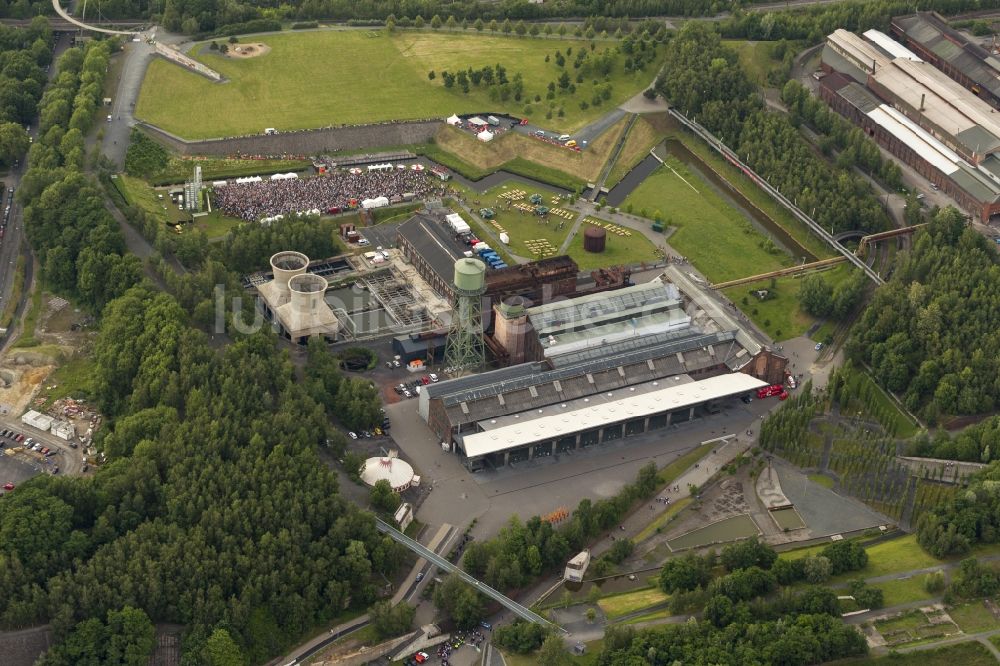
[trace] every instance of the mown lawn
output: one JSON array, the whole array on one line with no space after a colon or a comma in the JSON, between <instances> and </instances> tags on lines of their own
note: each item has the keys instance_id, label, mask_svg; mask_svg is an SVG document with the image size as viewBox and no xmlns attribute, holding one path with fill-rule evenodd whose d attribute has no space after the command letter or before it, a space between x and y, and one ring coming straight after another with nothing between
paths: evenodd
<instances>
[{"instance_id":1,"label":"mown lawn","mask_svg":"<svg viewBox=\"0 0 1000 666\"><path fill-rule=\"evenodd\" d=\"M605 597L596 602L609 619L614 619L667 601L669 596L657 588L647 588L641 590Z\"/></svg>"},{"instance_id":2,"label":"mown lawn","mask_svg":"<svg viewBox=\"0 0 1000 666\"><path fill-rule=\"evenodd\" d=\"M237 59L209 50L206 43L196 44L190 53L229 80L219 84L160 59L151 62L136 109L136 116L184 137L194 139L260 133L267 127L289 130L332 125L366 123L400 119L443 118L452 114L502 110L518 117L526 115L551 128L571 132L610 110L648 85L655 67L647 66L645 72L623 73L624 55L618 54L610 79L612 98L594 107L595 76L576 84L576 93L559 92L553 102L565 115L545 120L547 84L556 81L563 70L554 63L556 50L589 48L588 43L486 35L405 31L390 35L384 31L328 30L240 38L244 43L265 43L271 51L253 58ZM486 86L472 86L467 94L457 85L447 90L439 73L502 64L510 81L520 72L525 86L522 101L493 102ZM597 45L597 52L616 46L606 41ZM573 55L565 65L572 77ZM579 108L583 100L588 101L588 109ZM534 102L536 93L543 101Z\"/></svg>"},{"instance_id":3,"label":"mown lawn","mask_svg":"<svg viewBox=\"0 0 1000 666\"><path fill-rule=\"evenodd\" d=\"M924 584L925 575L921 574L909 578L879 583L876 587L882 589L884 594L884 606L887 607L932 598L936 596L926 591Z\"/></svg>"},{"instance_id":4,"label":"mown lawn","mask_svg":"<svg viewBox=\"0 0 1000 666\"><path fill-rule=\"evenodd\" d=\"M790 258L782 252L773 253L765 249L768 241L740 212L724 200L706 183L676 159L669 158L666 166L659 168L626 198L625 207L632 206L632 212L653 218L659 213L665 225L676 227L676 231L666 241L677 252L684 256L712 282L721 282L779 269L791 262Z\"/></svg>"},{"instance_id":5,"label":"mown lawn","mask_svg":"<svg viewBox=\"0 0 1000 666\"><path fill-rule=\"evenodd\" d=\"M730 287L723 290L727 297L733 302L764 331L775 340L787 340L804 334L817 320L802 310L799 301L799 296L803 275L792 275ZM821 272L823 276L832 286L838 284L849 276L851 268L845 265L839 265ZM765 289L768 293L766 300L761 300L755 293Z\"/></svg>"},{"instance_id":6,"label":"mown lawn","mask_svg":"<svg viewBox=\"0 0 1000 666\"><path fill-rule=\"evenodd\" d=\"M656 247L640 232L633 230L631 237L624 237L608 232L606 238L606 246L604 251L600 253L592 253L585 250L583 246L585 223L581 227L568 248L568 254L575 260L582 271L617 265L626 265L655 262L659 256L656 251Z\"/></svg>"}]
</instances>

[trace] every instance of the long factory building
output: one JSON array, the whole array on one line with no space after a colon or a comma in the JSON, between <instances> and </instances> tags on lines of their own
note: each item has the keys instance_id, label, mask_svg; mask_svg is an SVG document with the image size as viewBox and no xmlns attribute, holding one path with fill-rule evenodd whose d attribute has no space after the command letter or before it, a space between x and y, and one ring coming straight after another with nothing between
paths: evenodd
<instances>
[{"instance_id":1,"label":"long factory building","mask_svg":"<svg viewBox=\"0 0 1000 666\"><path fill-rule=\"evenodd\" d=\"M885 34L870 29L863 38L843 30L837 30L829 36L823 52L820 95L832 108L858 125L880 145L924 176L983 222L1000 213L1000 118L992 107L917 55Z\"/></svg>"},{"instance_id":2,"label":"long factory building","mask_svg":"<svg viewBox=\"0 0 1000 666\"><path fill-rule=\"evenodd\" d=\"M658 280L605 293L601 298L586 296L508 313L519 321L514 334L500 334L496 344L521 346L511 357L526 359L517 365L424 386L419 398L418 412L445 447L460 455L473 470L594 446L673 426L716 413L729 402L768 384L783 381L788 360L766 349L673 265Z\"/></svg>"}]
</instances>

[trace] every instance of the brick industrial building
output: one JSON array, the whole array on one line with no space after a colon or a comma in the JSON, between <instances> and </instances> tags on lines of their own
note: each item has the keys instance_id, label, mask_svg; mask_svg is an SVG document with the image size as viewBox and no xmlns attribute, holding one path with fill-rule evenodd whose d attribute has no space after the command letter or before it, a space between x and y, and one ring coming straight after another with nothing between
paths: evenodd
<instances>
[{"instance_id":1,"label":"brick industrial building","mask_svg":"<svg viewBox=\"0 0 1000 666\"><path fill-rule=\"evenodd\" d=\"M963 35L949 26L943 17L935 12L920 12L911 15L892 18L889 32L913 52L970 91L994 107L1000 108L1000 59L985 48L970 41Z\"/></svg>"},{"instance_id":2,"label":"brick industrial building","mask_svg":"<svg viewBox=\"0 0 1000 666\"><path fill-rule=\"evenodd\" d=\"M914 53L877 31L867 31L863 39L846 31L838 30L829 36L823 52L820 96L835 110L858 125L880 145L936 185L967 211L985 223L1000 211L1000 119L990 106Z\"/></svg>"}]
</instances>

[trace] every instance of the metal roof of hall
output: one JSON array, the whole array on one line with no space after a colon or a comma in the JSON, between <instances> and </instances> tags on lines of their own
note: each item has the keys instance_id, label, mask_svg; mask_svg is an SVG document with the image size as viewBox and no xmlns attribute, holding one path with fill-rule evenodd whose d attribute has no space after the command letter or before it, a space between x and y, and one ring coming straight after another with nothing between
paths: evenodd
<instances>
[{"instance_id":1,"label":"metal roof of hall","mask_svg":"<svg viewBox=\"0 0 1000 666\"><path fill-rule=\"evenodd\" d=\"M470 376L453 379L423 387L428 393L428 399L441 398L446 406L507 393L544 383L549 383L582 375L643 362L650 359L726 343L736 339L736 331L726 331L707 334L691 334L690 329L685 336L672 337L670 332L637 339L624 340L620 343L596 349L589 349L569 353L558 359L559 367L552 368L546 363L528 363ZM731 359L726 358L719 361L728 363Z\"/></svg>"},{"instance_id":2,"label":"metal roof of hall","mask_svg":"<svg viewBox=\"0 0 1000 666\"><path fill-rule=\"evenodd\" d=\"M455 262L465 256L458 246L456 241L450 237L443 223L429 215L418 213L398 227L398 234L406 239L431 267L446 283L451 284L453 277Z\"/></svg>"},{"instance_id":3,"label":"metal roof of hall","mask_svg":"<svg viewBox=\"0 0 1000 666\"><path fill-rule=\"evenodd\" d=\"M692 406L714 399L724 398L766 386L766 382L743 373L733 373L678 385L669 385L636 395L626 391L615 399L599 404L571 410L560 411L482 432L465 435L462 439L466 454L470 459L542 441L551 441L567 435L613 423L635 419Z\"/></svg>"},{"instance_id":4,"label":"metal roof of hall","mask_svg":"<svg viewBox=\"0 0 1000 666\"><path fill-rule=\"evenodd\" d=\"M922 45L942 59L948 62L968 77L994 94L1000 96L1000 61L981 46L970 41L963 35L949 26L942 18L932 12L920 12L913 15L893 18L893 20L911 40Z\"/></svg>"},{"instance_id":5,"label":"metal roof of hall","mask_svg":"<svg viewBox=\"0 0 1000 666\"><path fill-rule=\"evenodd\" d=\"M630 312L641 313L652 308L662 309L662 307L681 306L676 289L656 280L648 283L631 286L610 292L602 292L566 300L560 300L527 309L527 313L534 329L540 336L554 330L571 330L602 322L610 317L617 317Z\"/></svg>"}]
</instances>

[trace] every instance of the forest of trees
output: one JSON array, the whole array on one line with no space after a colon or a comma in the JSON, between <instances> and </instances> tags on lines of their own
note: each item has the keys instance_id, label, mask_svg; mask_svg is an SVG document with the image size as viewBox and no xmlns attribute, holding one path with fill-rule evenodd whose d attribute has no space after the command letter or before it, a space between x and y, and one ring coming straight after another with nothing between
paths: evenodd
<instances>
[{"instance_id":1,"label":"forest of trees","mask_svg":"<svg viewBox=\"0 0 1000 666\"><path fill-rule=\"evenodd\" d=\"M333 473L317 458L317 447L338 441L329 421L345 385L335 360L323 346L310 350L310 367L302 381L270 329L237 338L220 354L210 346L208 336L192 327L216 279L232 281L234 274L216 261L203 260L198 272L170 283L179 295L154 291L143 279L138 258L126 254L121 232L105 207L101 191L84 173L83 136L93 125L111 43L96 41L61 56L58 76L41 100L40 136L31 149L31 166L20 188L27 232L41 263L44 285L100 317L100 330L93 347L92 398L108 420L95 442L109 458L98 474L84 479L42 475L20 485L0 506L0 623L11 629L49 621L57 641L45 664L144 663L152 646L148 630L153 621L184 624L184 664L258 663L278 653L306 632L349 608L365 609L377 599L376 577L391 574L401 561L402 549L375 529L373 517L341 499ZM328 229L317 239L294 223L283 229L294 237L282 239L270 232L237 234L221 253L233 262L261 267L274 243L295 242L319 256L335 247Z\"/></svg>"},{"instance_id":2,"label":"forest of trees","mask_svg":"<svg viewBox=\"0 0 1000 666\"><path fill-rule=\"evenodd\" d=\"M871 367L873 375L885 388L899 393L907 408L934 425L949 415L995 412L1000 400L1000 271L996 252L983 236L967 225L961 213L951 208L939 211L926 228L914 234L912 251L898 256L891 281L877 291L853 330L847 347L850 355Z\"/></svg>"},{"instance_id":3,"label":"forest of trees","mask_svg":"<svg viewBox=\"0 0 1000 666\"><path fill-rule=\"evenodd\" d=\"M830 164L816 155L787 116L765 110L759 93L742 68L735 52L723 46L715 29L704 23L687 23L667 42L665 65L656 85L657 92L723 140L759 174L823 226L833 232L857 229L876 231L887 227L888 221L869 184L860 177L842 168L831 168Z\"/></svg>"},{"instance_id":4,"label":"forest of trees","mask_svg":"<svg viewBox=\"0 0 1000 666\"><path fill-rule=\"evenodd\" d=\"M932 434L922 432L909 443L912 455L953 460L988 463L1000 459L1000 416L993 416L953 434L941 429Z\"/></svg>"},{"instance_id":5,"label":"forest of trees","mask_svg":"<svg viewBox=\"0 0 1000 666\"><path fill-rule=\"evenodd\" d=\"M598 664L728 664L737 665L758 663L804 665L864 654L868 651L863 637L841 621L837 593L824 587L776 588L803 580L812 583L824 582L829 576L860 569L867 563L867 552L855 542L842 542L828 546L816 556L793 560L779 559L774 549L754 539L726 546L718 557L714 552L701 556L692 554L668 559L659 575L660 588L673 595L672 610L677 599L686 598L692 605L687 611L702 610L701 619L639 631L626 625L608 626ZM876 607L881 605L881 597L861 582L851 588ZM713 579L713 571L720 562L726 573ZM824 576L813 576L813 570L822 570Z\"/></svg>"},{"instance_id":6,"label":"forest of trees","mask_svg":"<svg viewBox=\"0 0 1000 666\"><path fill-rule=\"evenodd\" d=\"M31 23L30 27L22 29L0 26L0 168L8 167L23 156L29 147L29 138L24 126L30 125L37 114L37 105L47 80L46 68L52 63L53 37L46 21L39 17Z\"/></svg>"},{"instance_id":7,"label":"forest of trees","mask_svg":"<svg viewBox=\"0 0 1000 666\"><path fill-rule=\"evenodd\" d=\"M958 493L951 501L932 507L920 516L917 526L917 539L921 546L930 553L938 557L967 554L974 545L997 543L1000 539L1000 462L993 462L974 477L966 490Z\"/></svg>"}]
</instances>

